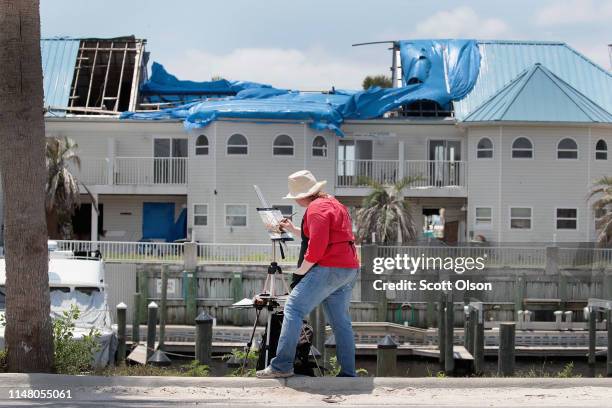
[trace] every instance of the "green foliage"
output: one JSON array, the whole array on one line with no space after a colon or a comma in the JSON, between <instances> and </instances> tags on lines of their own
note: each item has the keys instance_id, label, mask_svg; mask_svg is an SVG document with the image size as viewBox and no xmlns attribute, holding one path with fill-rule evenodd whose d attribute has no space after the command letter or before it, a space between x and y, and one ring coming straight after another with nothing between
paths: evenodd
<instances>
[{"instance_id":1,"label":"green foliage","mask_svg":"<svg viewBox=\"0 0 612 408\"><path fill-rule=\"evenodd\" d=\"M382 184L370 179L365 183L371 188L371 192L364 198L362 208L357 211L357 238L360 243L369 242L374 233L377 242L386 243L404 243L414 240L417 236L416 225L411 213L410 203L403 198L402 191L421 178L419 177L407 177L391 185Z\"/></svg>"},{"instance_id":2,"label":"green foliage","mask_svg":"<svg viewBox=\"0 0 612 408\"><path fill-rule=\"evenodd\" d=\"M598 235L597 240L600 246L604 247L608 247L612 246L612 210L610 209L612 205L612 176L604 177L594 182L589 198L597 197L592 206L595 216L595 221L597 233Z\"/></svg>"},{"instance_id":3,"label":"green foliage","mask_svg":"<svg viewBox=\"0 0 612 408\"><path fill-rule=\"evenodd\" d=\"M197 360L193 360L188 364L181 366L180 370L185 376L194 377L205 377L209 376L210 372L209 366L204 364L200 364Z\"/></svg>"},{"instance_id":4,"label":"green foliage","mask_svg":"<svg viewBox=\"0 0 612 408\"><path fill-rule=\"evenodd\" d=\"M325 371L325 376L335 377L339 374L341 369L336 356L330 358L329 363L329 369ZM357 368L356 371L357 376L362 377L367 377L369 374L367 370L363 368Z\"/></svg>"},{"instance_id":5,"label":"green foliage","mask_svg":"<svg viewBox=\"0 0 612 408\"><path fill-rule=\"evenodd\" d=\"M223 360L229 360L233 358L235 361L239 361L241 363L240 367L236 368L228 375L238 377L255 377L256 371L256 365L259 355L257 351L249 351L247 359L246 369L243 373L242 367L242 363L246 356L245 350L233 349L231 353L227 354L222 357Z\"/></svg>"},{"instance_id":6,"label":"green foliage","mask_svg":"<svg viewBox=\"0 0 612 408\"><path fill-rule=\"evenodd\" d=\"M84 373L92 370L93 361L94 355L99 349L98 339L101 335L98 330L92 328L88 334L84 335L82 339L74 339L75 322L81 313L76 306L72 305L69 311L64 311L62 316L53 321L53 331L55 354L55 369L57 373L74 375Z\"/></svg>"},{"instance_id":7,"label":"green foliage","mask_svg":"<svg viewBox=\"0 0 612 408\"><path fill-rule=\"evenodd\" d=\"M392 82L391 78L385 75L377 75L371 76L369 75L364 78L362 85L363 89L366 90L372 87L377 86L383 88L392 88Z\"/></svg>"},{"instance_id":8,"label":"green foliage","mask_svg":"<svg viewBox=\"0 0 612 408\"><path fill-rule=\"evenodd\" d=\"M5 350L0 350L0 372L7 372L8 366L7 358L7 354Z\"/></svg>"},{"instance_id":9,"label":"green foliage","mask_svg":"<svg viewBox=\"0 0 612 408\"><path fill-rule=\"evenodd\" d=\"M325 373L326 376L330 376L334 377L338 375L341 369L336 356L334 356L329 359L329 368Z\"/></svg>"},{"instance_id":10,"label":"green foliage","mask_svg":"<svg viewBox=\"0 0 612 408\"><path fill-rule=\"evenodd\" d=\"M436 374L436 378L446 378L446 376L445 372L441 371L438 371Z\"/></svg>"},{"instance_id":11,"label":"green foliage","mask_svg":"<svg viewBox=\"0 0 612 408\"><path fill-rule=\"evenodd\" d=\"M573 361L566 364L563 369L558 372L556 376L558 378L574 378L581 377L581 375L579 374L574 373L574 365Z\"/></svg>"}]
</instances>

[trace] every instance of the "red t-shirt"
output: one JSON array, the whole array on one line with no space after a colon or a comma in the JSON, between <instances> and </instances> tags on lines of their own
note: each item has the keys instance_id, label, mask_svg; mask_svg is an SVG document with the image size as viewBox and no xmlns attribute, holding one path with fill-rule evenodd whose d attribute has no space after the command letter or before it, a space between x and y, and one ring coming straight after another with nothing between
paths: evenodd
<instances>
[{"instance_id":1,"label":"red t-shirt","mask_svg":"<svg viewBox=\"0 0 612 408\"><path fill-rule=\"evenodd\" d=\"M333 197L323 197L316 199L309 205L305 214L304 233L309 239L306 253L304 258L309 262L328 267L349 268L358 268L359 264L352 231L352 225L348 209Z\"/></svg>"}]
</instances>

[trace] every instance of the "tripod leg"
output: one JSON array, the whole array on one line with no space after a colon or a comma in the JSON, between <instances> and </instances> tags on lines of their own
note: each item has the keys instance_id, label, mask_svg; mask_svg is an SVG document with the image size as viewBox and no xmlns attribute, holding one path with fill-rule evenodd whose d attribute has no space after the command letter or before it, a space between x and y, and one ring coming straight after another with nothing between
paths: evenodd
<instances>
[{"instance_id":1,"label":"tripod leg","mask_svg":"<svg viewBox=\"0 0 612 408\"><path fill-rule=\"evenodd\" d=\"M248 358L253 342L253 341L256 331L258 320L260 313L261 309L256 308L256 315L255 320L249 342L247 342L247 347L244 358L243 359L243 363L241 369L241 375L244 375L244 371L246 366L248 362Z\"/></svg>"},{"instance_id":2,"label":"tripod leg","mask_svg":"<svg viewBox=\"0 0 612 408\"><path fill-rule=\"evenodd\" d=\"M265 366L266 368L269 364L269 354L270 340L271 333L272 311L274 310L268 309L267 323L266 338L265 360Z\"/></svg>"}]
</instances>

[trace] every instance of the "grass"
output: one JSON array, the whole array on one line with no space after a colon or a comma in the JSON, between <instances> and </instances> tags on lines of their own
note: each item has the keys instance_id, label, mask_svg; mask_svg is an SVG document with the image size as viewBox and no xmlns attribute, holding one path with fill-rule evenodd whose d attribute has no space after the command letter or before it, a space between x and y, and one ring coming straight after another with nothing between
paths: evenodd
<instances>
[{"instance_id":1,"label":"grass","mask_svg":"<svg viewBox=\"0 0 612 408\"><path fill-rule=\"evenodd\" d=\"M167 376L190 377L208 377L210 374L209 366L200 364L195 360L187 364L182 365L178 367L157 367L150 365L125 365L109 367L93 372L94 375L109 376Z\"/></svg>"}]
</instances>

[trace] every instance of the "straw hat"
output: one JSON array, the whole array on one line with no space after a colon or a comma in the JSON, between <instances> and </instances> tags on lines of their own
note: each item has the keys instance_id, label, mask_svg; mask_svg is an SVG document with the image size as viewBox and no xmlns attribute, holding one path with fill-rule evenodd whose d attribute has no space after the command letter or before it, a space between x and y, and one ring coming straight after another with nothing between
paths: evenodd
<instances>
[{"instance_id":1,"label":"straw hat","mask_svg":"<svg viewBox=\"0 0 612 408\"><path fill-rule=\"evenodd\" d=\"M308 197L315 194L320 191L327 181L323 180L318 182L312 173L307 170L302 170L291 174L288 178L288 185L289 193L283 199L299 199Z\"/></svg>"}]
</instances>

